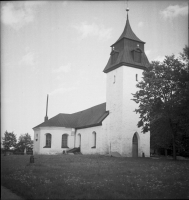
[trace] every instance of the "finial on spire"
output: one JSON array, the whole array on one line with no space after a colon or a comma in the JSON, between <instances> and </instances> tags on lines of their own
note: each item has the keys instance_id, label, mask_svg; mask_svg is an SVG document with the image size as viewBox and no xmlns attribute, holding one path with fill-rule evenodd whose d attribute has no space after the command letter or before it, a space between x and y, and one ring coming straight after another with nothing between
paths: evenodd
<instances>
[{"instance_id":1,"label":"finial on spire","mask_svg":"<svg viewBox=\"0 0 189 200\"><path fill-rule=\"evenodd\" d=\"M127 14L127 18L128 20L128 15L129 9L128 4L128 0L127 1L127 9L126 7Z\"/></svg>"},{"instance_id":2,"label":"finial on spire","mask_svg":"<svg viewBox=\"0 0 189 200\"><path fill-rule=\"evenodd\" d=\"M128 18L128 14L129 8L126 9L127 13L127 20Z\"/></svg>"}]
</instances>

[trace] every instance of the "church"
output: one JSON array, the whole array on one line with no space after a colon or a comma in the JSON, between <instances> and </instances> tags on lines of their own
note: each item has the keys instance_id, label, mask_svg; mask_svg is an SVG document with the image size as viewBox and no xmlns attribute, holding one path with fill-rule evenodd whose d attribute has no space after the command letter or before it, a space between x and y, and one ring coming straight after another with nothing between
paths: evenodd
<instances>
[{"instance_id":1,"label":"church","mask_svg":"<svg viewBox=\"0 0 189 200\"><path fill-rule=\"evenodd\" d=\"M133 98L132 94L137 91L136 83L142 79L142 72L148 68L149 62L144 50L145 42L139 39L132 30L130 24L128 14L129 9L127 9L127 17L124 29L121 35L115 43L111 45L111 50L110 57L103 71L106 75L106 102L72 114L68 114L60 113L52 118L48 119L47 112L44 122L34 127L34 148L33 150L34 154L59 154L77 151L83 154L92 154L111 155L116 154L125 157L150 157L150 132L143 134L137 126L139 119L139 115L134 112L138 105L132 100ZM48 104L48 97L47 99L47 106Z\"/></svg>"}]
</instances>

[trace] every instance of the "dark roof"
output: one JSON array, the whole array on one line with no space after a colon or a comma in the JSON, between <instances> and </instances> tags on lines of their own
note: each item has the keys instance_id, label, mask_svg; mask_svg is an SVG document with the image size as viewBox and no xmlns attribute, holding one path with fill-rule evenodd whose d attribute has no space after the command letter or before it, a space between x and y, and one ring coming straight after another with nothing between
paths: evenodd
<instances>
[{"instance_id":1,"label":"dark roof","mask_svg":"<svg viewBox=\"0 0 189 200\"><path fill-rule=\"evenodd\" d=\"M109 112L107 111L106 110L106 103L101 103L103 104L100 104L82 111L71 114L65 114L61 113L51 118L47 121L42 123L35 127L34 128L51 126L54 127L60 127L75 128L77 129L90 127L95 126L102 125L102 121L108 116Z\"/></svg>"},{"instance_id":2,"label":"dark roof","mask_svg":"<svg viewBox=\"0 0 189 200\"><path fill-rule=\"evenodd\" d=\"M128 66L145 70L149 66L149 62L147 57L143 51L141 54L141 63L135 62L132 55L132 51L135 50L133 47L125 46L123 50L119 52L118 57L115 63L112 63L111 60L111 55L106 66L103 71L104 72L106 73L115 69L123 65Z\"/></svg>"},{"instance_id":3,"label":"dark roof","mask_svg":"<svg viewBox=\"0 0 189 200\"><path fill-rule=\"evenodd\" d=\"M147 56L145 55L144 48L144 42L137 37L132 30L129 21L128 16L127 14L127 18L125 27L123 32L119 38L112 46L113 47L110 57L106 66L103 71L104 72L106 73L115 69L121 66L127 66L142 69L144 70L148 68L149 64L149 62ZM137 51L140 50L141 54L141 62L135 62L133 56L133 51ZM113 63L112 60L112 55L115 53L113 52L117 53L117 57L115 61ZM136 47L137 45L136 46L137 42L140 47ZM142 48L142 49L140 48L141 46Z\"/></svg>"},{"instance_id":4,"label":"dark roof","mask_svg":"<svg viewBox=\"0 0 189 200\"><path fill-rule=\"evenodd\" d=\"M127 14L127 18L125 27L123 31L123 32L119 38L112 46L122 39L125 38L136 41L144 43L146 42L144 42L137 37L132 30L129 22L128 16Z\"/></svg>"}]
</instances>

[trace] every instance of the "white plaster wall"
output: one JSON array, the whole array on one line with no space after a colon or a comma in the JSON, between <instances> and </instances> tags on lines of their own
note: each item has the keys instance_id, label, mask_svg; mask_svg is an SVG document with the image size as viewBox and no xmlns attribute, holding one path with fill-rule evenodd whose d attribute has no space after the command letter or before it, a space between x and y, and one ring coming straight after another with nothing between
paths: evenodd
<instances>
[{"instance_id":1,"label":"white plaster wall","mask_svg":"<svg viewBox=\"0 0 189 200\"><path fill-rule=\"evenodd\" d=\"M139 115L134 112L134 110L139 106L132 100L133 98L132 93L135 93L137 90L136 84L138 83L136 80L136 73L138 77L138 81L142 80L141 79L143 70L135 68L124 66L123 67L123 78L124 76L123 83L123 110L123 120L122 124L123 132L122 139L123 137L122 144L122 155L124 156L128 156L128 157L132 156L132 139L135 132L139 133L138 134L138 154L140 157L141 153L141 147L140 149L141 143L141 129L137 128L137 124L139 120Z\"/></svg>"},{"instance_id":2,"label":"white plaster wall","mask_svg":"<svg viewBox=\"0 0 189 200\"><path fill-rule=\"evenodd\" d=\"M109 125L108 129L109 139L109 143L111 151L116 151L120 153L121 153L121 149L122 131L122 114L123 94L123 69L120 67L108 73L107 74L107 81L106 98L107 104L106 102L107 107L106 108L109 112Z\"/></svg>"},{"instance_id":3,"label":"white plaster wall","mask_svg":"<svg viewBox=\"0 0 189 200\"><path fill-rule=\"evenodd\" d=\"M33 154L38 154L39 153L40 143L40 132L39 128L37 129L35 129L34 134L34 143L33 150Z\"/></svg>"},{"instance_id":4,"label":"white plaster wall","mask_svg":"<svg viewBox=\"0 0 189 200\"><path fill-rule=\"evenodd\" d=\"M106 154L110 153L110 147L109 132L109 127L110 123L109 122L110 120L109 115L103 120L102 124L102 128L101 141L100 154Z\"/></svg>"},{"instance_id":5,"label":"white plaster wall","mask_svg":"<svg viewBox=\"0 0 189 200\"><path fill-rule=\"evenodd\" d=\"M132 156L132 139L135 132L139 133L138 134L138 155L141 156L143 151L147 157L150 153L150 147L149 134L145 135L141 133L141 129L136 126L139 120L139 114L137 114L133 111L139 106L132 100L133 98L131 93L135 93L137 91L136 84L137 84L136 77L136 73L138 76L138 81L141 81L142 75L143 70L126 66L122 66L112 71L107 74L107 108L110 112L109 119L109 138L111 145L111 151L115 151L119 152L123 156L128 156L128 157ZM115 75L116 80L113 84Z\"/></svg>"},{"instance_id":6,"label":"white plaster wall","mask_svg":"<svg viewBox=\"0 0 189 200\"><path fill-rule=\"evenodd\" d=\"M37 150L35 150L35 154L50 154L61 153L64 151L62 150L67 150L73 148L74 148L74 134L71 134L72 129L71 128L57 127L40 127L38 131L40 137L39 142L39 148L37 148L33 147ZM64 134L68 134L68 147L70 148L63 148L61 147L62 143L62 135ZM46 144L46 134L49 133L52 135L51 140L51 148L44 148L44 147ZM37 130L34 130L34 134L35 134ZM34 145L35 147L35 142Z\"/></svg>"},{"instance_id":7,"label":"white plaster wall","mask_svg":"<svg viewBox=\"0 0 189 200\"><path fill-rule=\"evenodd\" d=\"M81 134L81 149L80 149L82 154L94 154L98 153L100 154L101 141L102 131L102 126L98 126L94 127L91 127L82 129L78 129L76 132L76 147L79 147L78 134ZM93 136L92 134L94 130L96 133L96 148L91 148L93 145Z\"/></svg>"}]
</instances>

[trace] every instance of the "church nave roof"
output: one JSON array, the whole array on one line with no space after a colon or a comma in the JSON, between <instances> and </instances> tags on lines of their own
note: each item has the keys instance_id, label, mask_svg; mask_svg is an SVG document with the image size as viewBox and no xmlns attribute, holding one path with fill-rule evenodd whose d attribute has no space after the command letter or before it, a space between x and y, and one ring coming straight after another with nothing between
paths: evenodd
<instances>
[{"instance_id":1,"label":"church nave roof","mask_svg":"<svg viewBox=\"0 0 189 200\"><path fill-rule=\"evenodd\" d=\"M33 128L44 127L61 127L74 128L78 129L102 125L102 121L108 116L109 112L107 111L106 110L106 103L102 103L102 104L97 105L82 111L71 114L65 114L61 113L49 119L48 121L44 122Z\"/></svg>"}]
</instances>

